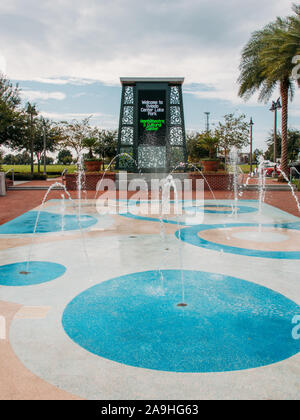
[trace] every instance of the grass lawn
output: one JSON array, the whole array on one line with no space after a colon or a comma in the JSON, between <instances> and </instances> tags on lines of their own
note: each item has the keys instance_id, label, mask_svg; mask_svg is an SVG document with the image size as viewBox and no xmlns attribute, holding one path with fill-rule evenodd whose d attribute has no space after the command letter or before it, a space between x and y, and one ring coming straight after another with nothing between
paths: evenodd
<instances>
[{"instance_id":1,"label":"grass lawn","mask_svg":"<svg viewBox=\"0 0 300 420\"><path fill-rule=\"evenodd\" d=\"M53 165L47 165L46 167L47 173L51 178L51 173L56 173L55 175L53 174L53 176L58 176L65 170L63 169L67 169L68 173L74 173L76 170L76 165L59 165L55 164ZM4 172L6 172L10 170L10 169L14 169L15 172L26 173L30 173L31 171L31 166L29 165L10 165L2 164L1 167ZM242 170L246 174L250 172L250 165L248 164L242 164L244 165L239 165ZM38 171L38 165L34 165L34 172L37 173ZM44 169L43 165L42 164L40 168L41 172L42 174ZM252 166L252 170L253 170L258 166L253 164ZM108 165L105 165L106 169Z\"/></svg>"},{"instance_id":2,"label":"grass lawn","mask_svg":"<svg viewBox=\"0 0 300 420\"><path fill-rule=\"evenodd\" d=\"M300 192L300 179L295 179L294 181L293 179L293 183L296 187L298 192L299 190Z\"/></svg>"},{"instance_id":3,"label":"grass lawn","mask_svg":"<svg viewBox=\"0 0 300 420\"><path fill-rule=\"evenodd\" d=\"M242 164L244 165L239 165L243 172L244 173L248 174L250 171L250 165L248 164ZM252 166L252 171L257 167L256 163L255 165L254 163Z\"/></svg>"},{"instance_id":4,"label":"grass lawn","mask_svg":"<svg viewBox=\"0 0 300 420\"><path fill-rule=\"evenodd\" d=\"M68 173L73 173L76 169L76 165L47 165L46 168L47 173L50 174L53 172L62 173L64 169L68 169ZM31 166L29 165L8 165L2 164L1 166L4 172L6 172L11 169L14 169L15 172L26 173L30 173L31 171ZM34 165L34 172L38 173L38 165ZM43 173L44 168L42 164L40 168L41 173Z\"/></svg>"}]
</instances>

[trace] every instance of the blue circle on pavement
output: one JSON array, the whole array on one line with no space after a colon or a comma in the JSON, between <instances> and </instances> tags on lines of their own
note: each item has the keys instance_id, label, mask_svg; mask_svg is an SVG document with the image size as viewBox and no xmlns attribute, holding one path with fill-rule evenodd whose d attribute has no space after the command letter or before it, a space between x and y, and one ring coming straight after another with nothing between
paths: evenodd
<instances>
[{"instance_id":1,"label":"blue circle on pavement","mask_svg":"<svg viewBox=\"0 0 300 420\"><path fill-rule=\"evenodd\" d=\"M69 231L83 229L93 226L97 223L97 219L93 216L81 214L80 219L75 215L69 215L67 214L63 216L58 214L45 211L41 211L39 216L36 233L46 233L63 231ZM0 234L33 234L37 218L39 213L36 211L30 211L0 226Z\"/></svg>"},{"instance_id":2,"label":"blue circle on pavement","mask_svg":"<svg viewBox=\"0 0 300 420\"><path fill-rule=\"evenodd\" d=\"M69 337L76 343L91 353L116 362L136 367L173 372L221 372L248 369L272 364L292 356L300 351L300 340L292 339L292 319L300 313L300 307L294 302L272 290L241 279L223 275L191 270L162 270L133 273L112 279L90 288L75 297L66 307L62 319L62 325ZM182 302L182 279L185 287L185 307L176 306Z\"/></svg>"},{"instance_id":3,"label":"blue circle on pavement","mask_svg":"<svg viewBox=\"0 0 300 420\"><path fill-rule=\"evenodd\" d=\"M188 206L184 207L184 210L199 212L202 212L210 214L232 214L234 210L234 207L230 205L226 205L220 204L221 205L211 204L213 205L208 204L207 205L197 206ZM240 214L256 212L258 211L258 209L253 207L241 205L238 205L237 212L237 214ZM222 210L219 209L222 208Z\"/></svg>"},{"instance_id":4,"label":"blue circle on pavement","mask_svg":"<svg viewBox=\"0 0 300 420\"><path fill-rule=\"evenodd\" d=\"M66 272L66 267L60 264L50 262L30 261L29 263L25 262L14 263L0 266L0 285L7 286L25 286L36 285L42 283L48 282L62 276Z\"/></svg>"},{"instance_id":5,"label":"blue circle on pavement","mask_svg":"<svg viewBox=\"0 0 300 420\"><path fill-rule=\"evenodd\" d=\"M250 249L241 247L236 247L207 240L198 235L203 231L239 227L254 227L259 229L259 224L247 223L233 223L229 224L209 224L196 225L179 230L174 234L181 240L190 244L196 246L216 251L220 251L228 253L253 257L280 259L300 259L300 251L285 251L284 249L281 251L274 251ZM272 228L300 230L300 222L294 223L272 224L263 224L262 227Z\"/></svg>"}]
</instances>

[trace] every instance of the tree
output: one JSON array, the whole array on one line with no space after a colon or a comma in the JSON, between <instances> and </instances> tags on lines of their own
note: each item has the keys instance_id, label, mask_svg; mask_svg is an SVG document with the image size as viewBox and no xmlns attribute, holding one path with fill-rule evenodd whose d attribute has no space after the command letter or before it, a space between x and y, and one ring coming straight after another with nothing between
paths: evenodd
<instances>
[{"instance_id":1,"label":"tree","mask_svg":"<svg viewBox=\"0 0 300 420\"><path fill-rule=\"evenodd\" d=\"M10 154L6 154L3 158L3 164L9 165L13 165L16 164L16 156L12 154L8 153Z\"/></svg>"},{"instance_id":2,"label":"tree","mask_svg":"<svg viewBox=\"0 0 300 420\"><path fill-rule=\"evenodd\" d=\"M49 120L42 117L38 117L35 109L31 104L27 104L28 114L28 123L26 131L24 133L22 142L14 143L14 148L17 150L21 150L25 149L26 151L30 152L31 160L31 171L32 169L32 164L34 161L34 156L36 157L39 173L45 150L46 152L55 152L57 146L57 142L59 138L59 133L55 124L54 124Z\"/></svg>"},{"instance_id":3,"label":"tree","mask_svg":"<svg viewBox=\"0 0 300 420\"><path fill-rule=\"evenodd\" d=\"M46 165L52 165L54 162L54 158L47 156L46 157Z\"/></svg>"},{"instance_id":4,"label":"tree","mask_svg":"<svg viewBox=\"0 0 300 420\"><path fill-rule=\"evenodd\" d=\"M297 160L299 149L300 151L300 130L293 129L289 129L287 132L288 148L287 154L288 158L289 161L293 161ZM275 133L271 132L267 141L268 148L265 154L265 158L270 160L273 161L274 159L274 151L273 144L274 134ZM277 134L277 154L280 155L281 151L281 135Z\"/></svg>"},{"instance_id":5,"label":"tree","mask_svg":"<svg viewBox=\"0 0 300 420\"><path fill-rule=\"evenodd\" d=\"M259 157L264 155L264 154L263 150L256 148L253 153L252 159L254 163L255 162L257 165L259 161Z\"/></svg>"},{"instance_id":6,"label":"tree","mask_svg":"<svg viewBox=\"0 0 300 420\"><path fill-rule=\"evenodd\" d=\"M290 28L287 34L286 48L290 50L290 56L296 51L297 54L300 54L300 5L293 4L293 9L296 15L290 17ZM297 80L298 86L300 88L300 83L299 64L296 69L296 65L292 71L292 75L295 80ZM294 56L293 63L295 63L294 58L298 63L300 56ZM296 77L294 77L294 71L295 69Z\"/></svg>"},{"instance_id":7,"label":"tree","mask_svg":"<svg viewBox=\"0 0 300 420\"><path fill-rule=\"evenodd\" d=\"M29 156L28 152L24 151L19 155L19 158L20 164L24 165L28 165L30 162L30 154Z\"/></svg>"},{"instance_id":8,"label":"tree","mask_svg":"<svg viewBox=\"0 0 300 420\"><path fill-rule=\"evenodd\" d=\"M117 130L101 130L98 128L93 129L93 135L97 140L97 142L94 149L97 154L102 157L103 165L104 170L105 158L113 159L117 154L117 140L118 134Z\"/></svg>"},{"instance_id":9,"label":"tree","mask_svg":"<svg viewBox=\"0 0 300 420\"><path fill-rule=\"evenodd\" d=\"M294 67L293 58L300 50L299 42L291 42L291 32L296 30L295 22L299 23L299 15L295 7L296 16L284 19L280 18L266 26L262 30L254 32L243 50L240 67L240 75L238 81L240 85L239 92L240 97L249 98L255 91L259 91L259 100L267 102L270 98L275 88L279 85L282 107L282 113L281 130L282 134L281 161L281 168L288 175L288 143L287 139L288 97L292 99L294 82L291 76Z\"/></svg>"},{"instance_id":10,"label":"tree","mask_svg":"<svg viewBox=\"0 0 300 420\"><path fill-rule=\"evenodd\" d=\"M0 173L2 171L2 167L1 166L3 162L4 152L0 150Z\"/></svg>"},{"instance_id":11,"label":"tree","mask_svg":"<svg viewBox=\"0 0 300 420\"><path fill-rule=\"evenodd\" d=\"M102 136L103 142L105 146L104 149L103 157L104 159L106 155L110 160L116 156L117 152L117 147L118 131L116 130L102 130Z\"/></svg>"},{"instance_id":12,"label":"tree","mask_svg":"<svg viewBox=\"0 0 300 420\"><path fill-rule=\"evenodd\" d=\"M206 157L207 155L207 151L203 146L199 140L201 136L205 135L207 133L200 133L196 132L194 133L188 133L186 136L186 142L187 152L189 160L194 161L192 162L197 162L202 158Z\"/></svg>"},{"instance_id":13,"label":"tree","mask_svg":"<svg viewBox=\"0 0 300 420\"><path fill-rule=\"evenodd\" d=\"M209 155L209 159L216 159L218 145L219 143L219 138L217 137L211 136L209 132L208 134L207 132L205 133L199 137L200 144L204 149L208 151Z\"/></svg>"},{"instance_id":14,"label":"tree","mask_svg":"<svg viewBox=\"0 0 300 420\"><path fill-rule=\"evenodd\" d=\"M52 125L51 121L40 116L36 121L34 128L34 153L37 159L38 167L38 172L40 172L40 166L44 156L46 160L46 152L53 152L56 150L58 137L56 127Z\"/></svg>"},{"instance_id":15,"label":"tree","mask_svg":"<svg viewBox=\"0 0 300 420\"><path fill-rule=\"evenodd\" d=\"M77 156L77 161L80 155L81 156L83 151L85 147L84 143L84 139L91 137L91 132L92 130L89 122L90 118L84 118L81 122L74 120L71 122L62 121L59 125L59 139L58 144L61 149L70 148L74 150Z\"/></svg>"},{"instance_id":16,"label":"tree","mask_svg":"<svg viewBox=\"0 0 300 420\"><path fill-rule=\"evenodd\" d=\"M37 109L36 111L36 106L31 104L29 101L26 106L26 112L28 116L28 124L27 128L28 128L27 132L29 141L28 141L26 145L22 145L26 148L30 150L31 158L31 173L33 176L34 170L34 128L35 118L38 114Z\"/></svg>"},{"instance_id":17,"label":"tree","mask_svg":"<svg viewBox=\"0 0 300 420\"><path fill-rule=\"evenodd\" d=\"M0 145L3 144L10 145L10 142L19 141L23 134L25 123L24 112L19 106L21 102L20 95L20 90L17 84L15 87L3 74L0 74Z\"/></svg>"},{"instance_id":18,"label":"tree","mask_svg":"<svg viewBox=\"0 0 300 420\"><path fill-rule=\"evenodd\" d=\"M14 162L15 160L15 164L20 165L26 165L30 164L31 160L30 156L27 151L22 151L24 152L18 154L13 157L15 157Z\"/></svg>"},{"instance_id":19,"label":"tree","mask_svg":"<svg viewBox=\"0 0 300 420\"><path fill-rule=\"evenodd\" d=\"M83 146L84 148L88 148L89 150L87 157L88 159L93 160L91 159L96 159L93 154L98 152L94 150L98 147L97 146L98 141L97 137L89 137L83 139Z\"/></svg>"},{"instance_id":20,"label":"tree","mask_svg":"<svg viewBox=\"0 0 300 420\"><path fill-rule=\"evenodd\" d=\"M72 163L73 159L72 153L68 150L67 149L63 149L59 151L57 158L57 163L60 164L69 165Z\"/></svg>"},{"instance_id":21,"label":"tree","mask_svg":"<svg viewBox=\"0 0 300 420\"><path fill-rule=\"evenodd\" d=\"M218 147L224 151L225 159L226 161L230 150L234 147L241 149L249 144L249 137L250 133L249 128L249 123L245 119L244 113L236 117L233 113L224 115L224 123L219 122L218 126L215 130L214 135L218 140Z\"/></svg>"}]
</instances>

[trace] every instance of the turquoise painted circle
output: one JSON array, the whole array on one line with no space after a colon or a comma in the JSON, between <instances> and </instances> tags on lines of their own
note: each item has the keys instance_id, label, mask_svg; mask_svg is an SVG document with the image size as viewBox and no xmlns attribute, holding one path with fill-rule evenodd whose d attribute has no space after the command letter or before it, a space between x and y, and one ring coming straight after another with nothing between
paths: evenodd
<instances>
[{"instance_id":1,"label":"turquoise painted circle","mask_svg":"<svg viewBox=\"0 0 300 420\"><path fill-rule=\"evenodd\" d=\"M208 205L198 206L190 206L184 207L184 210L192 211L197 212L203 212L209 214L232 214L232 213L234 209L232 206L228 205L214 205L216 204L211 205L207 204ZM240 214L248 213L257 212L257 208L251 207L250 206L238 205L237 213ZM220 210L221 207L223 210ZM225 207L226 210L224 210Z\"/></svg>"},{"instance_id":2,"label":"turquoise painted circle","mask_svg":"<svg viewBox=\"0 0 300 420\"><path fill-rule=\"evenodd\" d=\"M116 362L136 367L171 372L221 372L248 369L272 364L292 356L300 351L300 340L292 339L292 318L300 313L300 307L282 295L264 287L234 277L198 271L162 270L163 284L159 271L150 271L130 274L109 280L84 291L72 300L65 309L62 319L62 325L69 337L76 343L91 353ZM183 274L186 307L178 307L177 304L182 302L181 280Z\"/></svg>"},{"instance_id":3,"label":"turquoise painted circle","mask_svg":"<svg viewBox=\"0 0 300 420\"><path fill-rule=\"evenodd\" d=\"M49 262L32 261L27 264L27 262L23 262L4 265L0 266L0 285L5 286L26 286L35 285L51 281L62 276L66 272L66 267L60 264ZM22 272L28 272L28 274L22 274Z\"/></svg>"},{"instance_id":4,"label":"turquoise painted circle","mask_svg":"<svg viewBox=\"0 0 300 420\"><path fill-rule=\"evenodd\" d=\"M173 220L166 217L166 216L161 219L153 217L149 217L146 215L140 215L130 211L130 206L134 206L138 202L146 203L151 202L148 200L132 200L132 203L128 205L128 211L120 214L121 216L134 219L155 222L161 222L170 224L174 224L184 226L199 224L199 220L195 219L193 224L192 221L190 217L198 213L209 214L233 214L233 209L231 205L215 204L200 205L196 206L190 204L183 206L183 211L188 212L189 220L187 221ZM237 210L237 214L241 214L257 212L257 208L243 205L239 205ZM175 203L175 200L170 200L170 203ZM183 203L183 201L179 199L179 203ZM223 208L222 211L218 209ZM125 200L119 200L122 201L127 201ZM223 209L226 208L226 210Z\"/></svg>"},{"instance_id":5,"label":"turquoise painted circle","mask_svg":"<svg viewBox=\"0 0 300 420\"><path fill-rule=\"evenodd\" d=\"M259 225L251 223L239 223L241 224L232 223L230 224L205 224L188 227L179 231L175 232L177 238L192 245L216 251L252 257L279 259L300 259L300 251L285 251L284 249L281 251L274 251L250 249L222 244L204 239L199 236L199 233L203 231L220 229L242 227L253 227L259 230ZM263 224L262 227L272 228L300 230L300 222L294 223L272 224Z\"/></svg>"},{"instance_id":6,"label":"turquoise painted circle","mask_svg":"<svg viewBox=\"0 0 300 420\"><path fill-rule=\"evenodd\" d=\"M41 211L40 214L36 211L30 211L0 226L0 234L31 234L34 232L35 224L39 214L38 225L37 223L36 233L47 233L65 231L70 231L82 229L85 229L94 225L97 223L97 219L93 216L81 214L79 222L77 215L70 215L66 214L63 218L62 215L45 211Z\"/></svg>"}]
</instances>

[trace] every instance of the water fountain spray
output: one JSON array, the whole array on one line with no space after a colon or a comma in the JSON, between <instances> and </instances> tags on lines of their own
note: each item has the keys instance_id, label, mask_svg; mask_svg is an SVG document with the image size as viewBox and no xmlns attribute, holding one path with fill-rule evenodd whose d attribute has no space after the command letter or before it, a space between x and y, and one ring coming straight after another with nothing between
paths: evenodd
<instances>
[{"instance_id":1,"label":"water fountain spray","mask_svg":"<svg viewBox=\"0 0 300 420\"><path fill-rule=\"evenodd\" d=\"M293 196L296 202L297 207L299 212L300 212L300 204L298 198L296 194L293 186L291 182L285 173L279 168L277 168L285 180L288 184L291 190ZM297 170L298 174L300 173ZM296 171L296 168L292 168L295 169Z\"/></svg>"},{"instance_id":2,"label":"water fountain spray","mask_svg":"<svg viewBox=\"0 0 300 420\"><path fill-rule=\"evenodd\" d=\"M260 156L259 159L258 173L259 179L259 209L258 213L259 217L259 233L261 233L262 229L262 223L261 219L262 213L262 207L265 199L266 183L266 176L264 160L263 156Z\"/></svg>"},{"instance_id":3,"label":"water fountain spray","mask_svg":"<svg viewBox=\"0 0 300 420\"><path fill-rule=\"evenodd\" d=\"M132 156L126 153L120 153L113 158L107 167L104 171L103 175L101 179L97 184L96 188L96 192L94 198L95 199L97 199L98 194L100 190L103 180L106 174L115 160L119 157L122 156L126 156L126 157L131 159L134 163L139 172L140 175L142 175L141 170L140 170L136 161Z\"/></svg>"},{"instance_id":4,"label":"water fountain spray","mask_svg":"<svg viewBox=\"0 0 300 420\"><path fill-rule=\"evenodd\" d=\"M170 191L172 187L174 191L174 199L176 218L178 230L178 248L179 258L180 270L181 292L181 302L176 305L179 307L186 307L187 305L185 302L185 290L183 274L183 265L182 248L181 231L181 227L178 216L179 210L179 203L177 187L172 175L170 173L165 180L163 184L162 191L162 211L165 210L165 206L168 199L168 204L170 201Z\"/></svg>"},{"instance_id":5,"label":"water fountain spray","mask_svg":"<svg viewBox=\"0 0 300 420\"><path fill-rule=\"evenodd\" d=\"M26 266L26 270L19 273L25 275L30 274L29 268L34 240L36 236L36 232L40 217L42 211L47 200L49 194L53 189L58 188L62 188L70 201L71 201L73 208L75 212L79 227L80 233L82 238L83 250L89 266L90 264L88 255L85 244L85 240L81 224L81 220L77 211L75 203L70 194L66 188L62 183L56 182L50 186L45 194L38 212L35 223L31 239L31 243L30 243Z\"/></svg>"}]
</instances>

